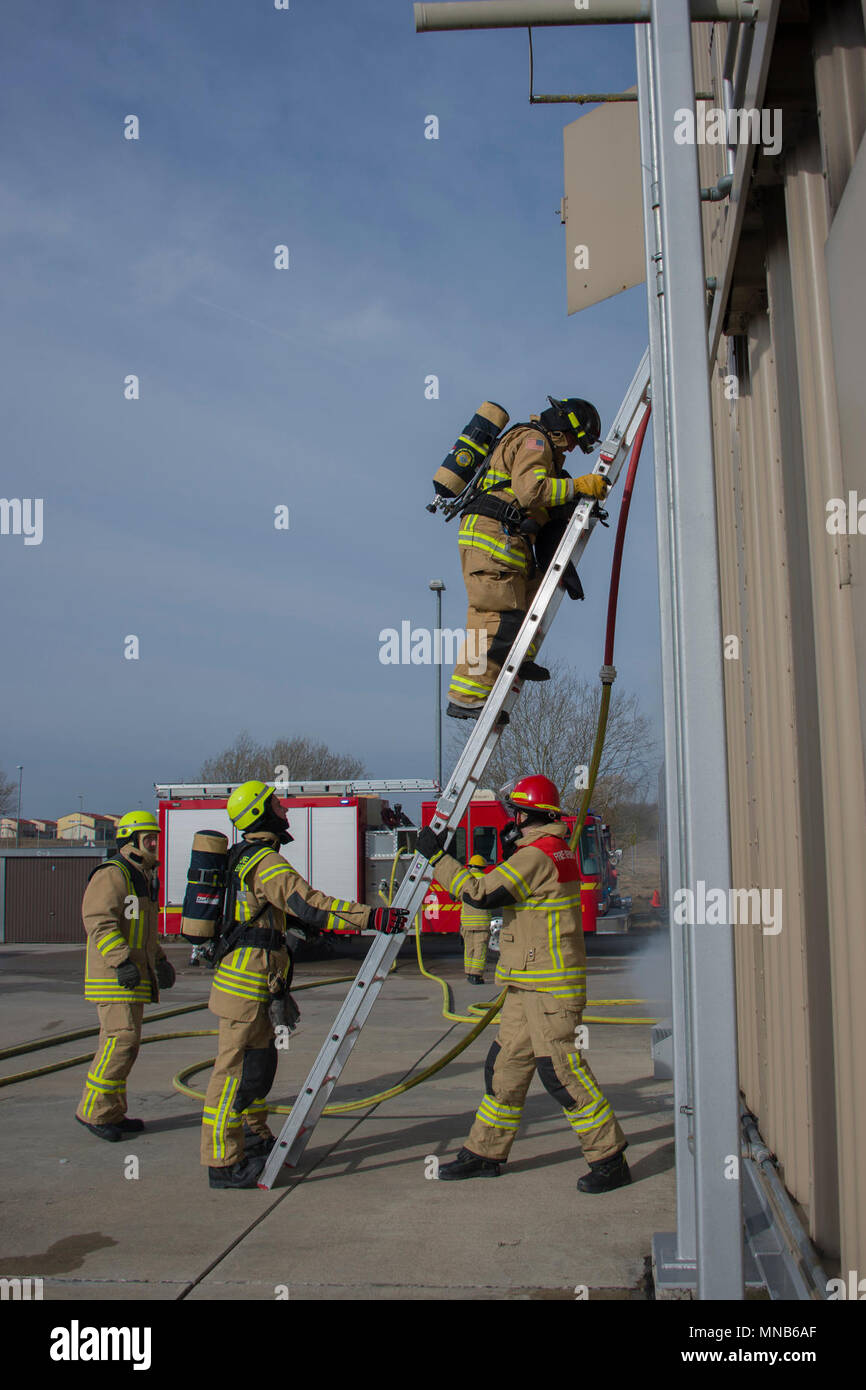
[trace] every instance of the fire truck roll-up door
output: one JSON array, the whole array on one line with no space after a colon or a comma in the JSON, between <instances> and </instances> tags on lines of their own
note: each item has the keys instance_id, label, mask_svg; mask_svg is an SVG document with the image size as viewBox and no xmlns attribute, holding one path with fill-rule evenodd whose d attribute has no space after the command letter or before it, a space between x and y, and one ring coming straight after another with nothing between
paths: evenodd
<instances>
[{"instance_id":1,"label":"fire truck roll-up door","mask_svg":"<svg viewBox=\"0 0 866 1390\"><path fill-rule=\"evenodd\" d=\"M293 857L294 844L284 847L282 852L314 887L332 896L350 901L357 901L364 896L359 874L359 808L356 804L345 806L318 806L308 808L311 835L310 873L306 874ZM290 815L290 830L294 835L293 820Z\"/></svg>"},{"instance_id":2,"label":"fire truck roll-up door","mask_svg":"<svg viewBox=\"0 0 866 1390\"><path fill-rule=\"evenodd\" d=\"M165 905L169 908L182 906L185 892L193 838L196 832L206 829L218 830L227 835L230 844L235 842L236 836L234 828L223 805L212 805L205 807L189 808L166 808L167 848ZM180 918L175 914L174 928L179 928Z\"/></svg>"}]
</instances>

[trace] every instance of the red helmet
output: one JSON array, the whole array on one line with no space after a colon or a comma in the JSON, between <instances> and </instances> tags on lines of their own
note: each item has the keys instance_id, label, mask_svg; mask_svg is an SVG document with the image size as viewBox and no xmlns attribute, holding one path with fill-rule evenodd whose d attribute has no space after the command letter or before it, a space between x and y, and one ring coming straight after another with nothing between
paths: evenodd
<instances>
[{"instance_id":1,"label":"red helmet","mask_svg":"<svg viewBox=\"0 0 866 1390\"><path fill-rule=\"evenodd\" d=\"M561 815L561 810L559 793L554 783L544 775L530 775L517 780L508 798L516 810L536 811Z\"/></svg>"}]
</instances>

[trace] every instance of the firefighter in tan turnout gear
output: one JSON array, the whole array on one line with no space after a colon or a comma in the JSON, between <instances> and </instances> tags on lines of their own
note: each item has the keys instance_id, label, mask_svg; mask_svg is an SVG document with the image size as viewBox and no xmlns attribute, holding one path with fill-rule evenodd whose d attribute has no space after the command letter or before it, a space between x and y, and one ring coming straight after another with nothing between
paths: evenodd
<instances>
[{"instance_id":1,"label":"firefighter in tan turnout gear","mask_svg":"<svg viewBox=\"0 0 866 1390\"><path fill-rule=\"evenodd\" d=\"M291 950L307 931L313 935L347 925L357 933L368 927L388 933L405 930L406 912L339 900L312 888L277 851L279 846L290 842L286 811L269 786L260 781L248 781L234 791L226 804L230 819L244 837L229 853L223 953L214 975L209 1007L219 1018L218 1054L205 1098L201 1143L201 1163L208 1168L212 1188L254 1188L275 1139L267 1126L267 1099L276 1071L275 1021L291 1029L299 1015L287 991L291 978Z\"/></svg>"},{"instance_id":2,"label":"firefighter in tan turnout gear","mask_svg":"<svg viewBox=\"0 0 866 1390\"><path fill-rule=\"evenodd\" d=\"M171 988L176 975L159 942L155 874L159 829L155 815L139 810L122 816L116 830L118 852L91 873L82 903L82 915L87 936L84 995L97 1005L100 1027L97 1051L87 1075L76 1118L99 1138L116 1143L124 1134L144 1130L142 1120L127 1118L126 1082L139 1050L144 1004L158 1001L160 988Z\"/></svg>"},{"instance_id":3,"label":"firefighter in tan turnout gear","mask_svg":"<svg viewBox=\"0 0 866 1390\"><path fill-rule=\"evenodd\" d=\"M451 681L447 714L459 719L477 719L492 688L546 570L570 513L580 497L605 498L607 480L597 473L571 478L562 469L566 453L577 447L589 454L600 439L601 423L594 406L575 397L560 401L550 397L551 407L527 424L513 425L496 444L478 490L462 511L458 542L468 602L466 643L461 647ZM518 673L523 680L547 680L550 673L530 659L536 651L532 646ZM577 574L570 565L562 581L570 597L583 597Z\"/></svg>"},{"instance_id":4,"label":"firefighter in tan turnout gear","mask_svg":"<svg viewBox=\"0 0 866 1390\"><path fill-rule=\"evenodd\" d=\"M484 970L486 965L492 913L467 899L461 904L460 931L464 944L464 968L468 982L479 985L484 983ZM479 853L470 857L469 866L486 870L487 862Z\"/></svg>"},{"instance_id":5,"label":"firefighter in tan turnout gear","mask_svg":"<svg viewBox=\"0 0 866 1390\"><path fill-rule=\"evenodd\" d=\"M626 1139L577 1043L576 1033L586 1001L586 959L581 920L579 871L561 815L558 790L546 776L529 776L517 781L509 799L520 834L512 855L485 875L476 874L443 851L444 836L426 826L418 835L417 850L433 863L435 879L455 897L489 909L502 908L503 916L496 981L507 986L498 1035L485 1062L485 1093L464 1148L453 1162L439 1168L440 1179L498 1175L519 1127L524 1100L535 1069L548 1092L559 1102L591 1168L576 1184L582 1192L604 1193L632 1181L624 1155Z\"/></svg>"}]
</instances>

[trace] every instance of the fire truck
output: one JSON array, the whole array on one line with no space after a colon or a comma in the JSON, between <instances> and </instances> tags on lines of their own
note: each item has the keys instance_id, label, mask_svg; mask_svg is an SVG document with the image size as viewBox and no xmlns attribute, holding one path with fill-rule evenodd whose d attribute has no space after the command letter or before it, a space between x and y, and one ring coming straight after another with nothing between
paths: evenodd
<instances>
[{"instance_id":1,"label":"fire truck","mask_svg":"<svg viewBox=\"0 0 866 1390\"><path fill-rule=\"evenodd\" d=\"M387 795L439 793L436 781L421 779L365 780L344 781L336 780L276 783L275 792L286 807L292 841L280 851L310 885L334 897L380 905L406 872L415 845L417 826L391 826ZM225 805L236 784L155 784L160 828L159 903L160 931L169 935L179 933L193 835L207 829L223 831L231 845L241 838L229 819Z\"/></svg>"},{"instance_id":2,"label":"fire truck","mask_svg":"<svg viewBox=\"0 0 866 1390\"><path fill-rule=\"evenodd\" d=\"M410 864L419 828L410 824L394 825L386 795L439 793L436 782L420 779L278 782L274 790L287 810L289 831L294 840L279 851L311 885L332 896L377 905L389 900ZM159 907L161 933L178 934L194 833L207 829L223 831L232 845L240 836L228 818L226 804L235 784L156 784L160 826ZM597 815L589 812L577 852L580 873L583 928L585 933L623 931L628 920L610 911L616 900L616 851L611 850L610 833ZM491 865L502 858L500 834L510 817L492 791L478 791L456 831L455 856L464 863L477 853ZM434 882L427 893L420 916L422 931L439 935L459 932L460 905ZM435 813L436 799L422 801L422 824L429 824ZM572 829L575 817L565 817Z\"/></svg>"}]
</instances>

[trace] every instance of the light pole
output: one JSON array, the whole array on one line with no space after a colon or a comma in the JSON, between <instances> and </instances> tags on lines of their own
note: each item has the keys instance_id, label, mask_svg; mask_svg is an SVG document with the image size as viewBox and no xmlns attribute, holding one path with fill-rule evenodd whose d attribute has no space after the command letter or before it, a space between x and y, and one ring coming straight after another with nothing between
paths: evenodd
<instances>
[{"instance_id":1,"label":"light pole","mask_svg":"<svg viewBox=\"0 0 866 1390\"><path fill-rule=\"evenodd\" d=\"M429 582L429 587L436 595L436 625L434 631L433 651L436 680L436 760L437 780L440 790L442 786L442 718L441 709L442 702L441 679L441 616L442 594L446 587L442 580L434 580ZM439 639L437 644L436 637L439 633Z\"/></svg>"},{"instance_id":2,"label":"light pole","mask_svg":"<svg viewBox=\"0 0 866 1390\"><path fill-rule=\"evenodd\" d=\"M83 810L83 794L79 794L79 817L78 836L77 838L79 842L82 840Z\"/></svg>"},{"instance_id":3,"label":"light pole","mask_svg":"<svg viewBox=\"0 0 866 1390\"><path fill-rule=\"evenodd\" d=\"M23 765L16 765L19 772L19 781L16 826L16 848L20 847L20 828L21 806L22 792L23 770Z\"/></svg>"}]
</instances>

